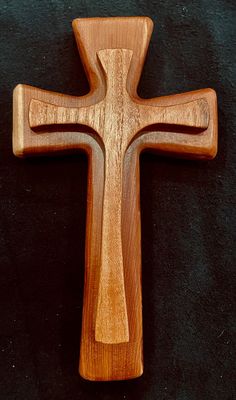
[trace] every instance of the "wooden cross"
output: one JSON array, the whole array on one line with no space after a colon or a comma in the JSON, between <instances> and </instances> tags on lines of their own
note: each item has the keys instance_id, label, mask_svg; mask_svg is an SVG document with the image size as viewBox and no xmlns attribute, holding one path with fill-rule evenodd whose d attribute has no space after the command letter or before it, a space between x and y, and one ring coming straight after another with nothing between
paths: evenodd
<instances>
[{"instance_id":1,"label":"wooden cross","mask_svg":"<svg viewBox=\"0 0 236 400\"><path fill-rule=\"evenodd\" d=\"M58 94L24 85L18 85L14 91L14 107L13 146L15 155L21 157L42 153L67 152L83 149L89 157L85 280L82 329L79 372L84 378L92 380L113 380L134 378L140 376L143 370L142 353L141 251L140 238L139 167L139 155L145 149L155 150L156 152L197 159L210 159L215 156L217 149L217 107L215 91L208 89L158 98L142 99L137 95L137 88L152 30L152 21L146 17L134 17L100 18L79 19L73 20L73 27L79 50L90 85L90 91L86 96L76 97Z\"/></svg>"}]
</instances>

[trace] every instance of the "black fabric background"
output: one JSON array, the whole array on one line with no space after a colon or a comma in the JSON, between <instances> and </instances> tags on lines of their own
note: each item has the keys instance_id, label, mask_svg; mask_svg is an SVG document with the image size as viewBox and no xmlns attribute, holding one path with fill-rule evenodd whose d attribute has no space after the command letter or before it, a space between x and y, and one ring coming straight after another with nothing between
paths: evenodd
<instances>
[{"instance_id":1,"label":"black fabric background","mask_svg":"<svg viewBox=\"0 0 236 400\"><path fill-rule=\"evenodd\" d=\"M236 6L233 0L152 1L130 0L124 1L92 0L52 1L0 0L0 257L0 400L140 399L181 400L230 400L236 397L234 384L235 372L233 368L234 348L233 289L235 282L235 154L236 113L235 106L236 24ZM12 91L17 83L25 83L51 90L76 95L84 95L89 89L76 47L71 27L71 20L81 16L147 15L153 18L155 26L147 59L139 87L139 95L149 97L211 87L217 91L219 104L219 153L215 160L208 162L185 161L145 154L141 159L142 249L143 257L144 374L141 378L127 382L93 383L84 380L77 375L80 337L82 304L86 202L87 163L85 155L19 160L13 156L11 146L12 116Z\"/></svg>"}]
</instances>

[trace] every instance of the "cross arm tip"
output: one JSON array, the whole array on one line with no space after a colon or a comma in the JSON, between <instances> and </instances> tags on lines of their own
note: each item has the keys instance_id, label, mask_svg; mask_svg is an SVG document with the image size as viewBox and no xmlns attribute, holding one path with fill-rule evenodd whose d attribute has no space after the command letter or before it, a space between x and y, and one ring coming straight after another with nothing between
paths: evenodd
<instances>
[{"instance_id":1,"label":"cross arm tip","mask_svg":"<svg viewBox=\"0 0 236 400\"><path fill-rule=\"evenodd\" d=\"M205 91L207 96L208 104L209 102L210 114L211 123L210 136L211 138L210 143L208 149L208 153L205 157L210 160L215 158L217 154L218 148L218 121L217 100L217 94L215 90L211 88L210 88L205 89Z\"/></svg>"},{"instance_id":2,"label":"cross arm tip","mask_svg":"<svg viewBox=\"0 0 236 400\"><path fill-rule=\"evenodd\" d=\"M24 93L25 85L21 84L19 84L14 88L13 95L13 137L12 146L14 155L21 158L24 157L24 140L23 136L24 128Z\"/></svg>"}]
</instances>

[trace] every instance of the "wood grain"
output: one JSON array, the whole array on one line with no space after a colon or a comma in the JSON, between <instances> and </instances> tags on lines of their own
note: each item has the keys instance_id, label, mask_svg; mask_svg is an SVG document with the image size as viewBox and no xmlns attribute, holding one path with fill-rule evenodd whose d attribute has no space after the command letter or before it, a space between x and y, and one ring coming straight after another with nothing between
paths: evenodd
<instances>
[{"instance_id":1,"label":"wood grain","mask_svg":"<svg viewBox=\"0 0 236 400\"><path fill-rule=\"evenodd\" d=\"M139 155L142 150L148 149L189 158L213 158L217 150L217 110L215 93L211 88L183 94L143 100L137 96L137 87L152 29L152 21L146 17L136 17L122 18L100 18L78 19L72 22L81 57L89 80L91 91L84 97L75 97L52 93L24 85L18 85L14 92L13 147L15 154L20 157L35 154L70 151L81 148L88 154L89 162L85 281L80 360L80 374L87 379L96 380L106 380L127 379L140 376L143 370L142 356L141 267L139 185Z\"/></svg>"}]
</instances>

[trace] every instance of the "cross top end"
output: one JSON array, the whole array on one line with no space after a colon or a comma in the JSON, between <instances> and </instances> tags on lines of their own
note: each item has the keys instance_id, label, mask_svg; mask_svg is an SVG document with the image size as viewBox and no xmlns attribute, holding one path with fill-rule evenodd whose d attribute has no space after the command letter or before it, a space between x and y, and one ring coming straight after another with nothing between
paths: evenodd
<instances>
[{"instance_id":1,"label":"cross top end","mask_svg":"<svg viewBox=\"0 0 236 400\"><path fill-rule=\"evenodd\" d=\"M89 18L83 19L79 18L75 19L72 23L74 33L83 64L89 81L91 92L99 90L102 97L103 80L97 56L100 50L107 49L128 49L133 51L133 57L128 85L128 91L133 96L137 96L137 87L141 74L153 28L153 22L149 17L143 16L137 16L135 17L122 17L100 18Z\"/></svg>"},{"instance_id":2,"label":"cross top end","mask_svg":"<svg viewBox=\"0 0 236 400\"><path fill-rule=\"evenodd\" d=\"M205 89L181 94L142 100L137 94L137 88L152 30L152 21L146 17L117 17L115 18L99 18L79 19L73 20L73 27L79 50L90 85L90 91L86 96L78 97L58 94L24 85L18 85L14 92L13 149L15 154L20 157L44 153L63 152L82 150L88 154L89 160L87 223L86 242L86 264L82 334L80 360L80 374L88 379L95 380L126 379L142 375L142 339L140 223L139 186L139 167L138 158L141 151L145 149L151 149L158 152L185 158L206 159L214 158L217 151L217 110L216 95L213 89Z\"/></svg>"}]
</instances>

